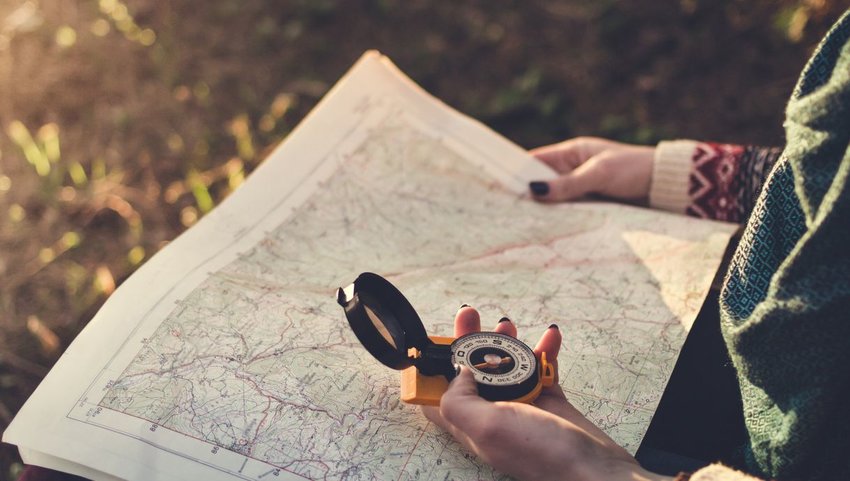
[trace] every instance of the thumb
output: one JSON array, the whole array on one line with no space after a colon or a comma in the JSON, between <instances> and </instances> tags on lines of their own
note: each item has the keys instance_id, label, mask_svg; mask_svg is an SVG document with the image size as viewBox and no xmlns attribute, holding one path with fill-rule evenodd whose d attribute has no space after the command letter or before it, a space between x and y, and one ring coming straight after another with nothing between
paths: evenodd
<instances>
[{"instance_id":1,"label":"thumb","mask_svg":"<svg viewBox=\"0 0 850 481\"><path fill-rule=\"evenodd\" d=\"M442 395L441 403L446 402L466 401L470 397L479 398L476 383L471 370L465 366L461 366L458 375L453 379L445 393Z\"/></svg>"},{"instance_id":2,"label":"thumb","mask_svg":"<svg viewBox=\"0 0 850 481\"><path fill-rule=\"evenodd\" d=\"M477 422L482 411L492 404L479 396L474 378L470 369L464 366L460 372L450 384L440 401L440 414L450 423L462 431L466 431Z\"/></svg>"},{"instance_id":3,"label":"thumb","mask_svg":"<svg viewBox=\"0 0 850 481\"><path fill-rule=\"evenodd\" d=\"M608 180L603 163L592 158L572 171L548 182L548 194L536 197L542 200L556 202L577 199L589 193L601 191Z\"/></svg>"}]
</instances>

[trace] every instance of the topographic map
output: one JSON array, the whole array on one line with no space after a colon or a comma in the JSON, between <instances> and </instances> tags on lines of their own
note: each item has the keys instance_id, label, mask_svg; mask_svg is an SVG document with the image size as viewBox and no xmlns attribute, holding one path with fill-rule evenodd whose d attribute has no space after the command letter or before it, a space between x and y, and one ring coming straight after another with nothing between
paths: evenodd
<instances>
[{"instance_id":1,"label":"topographic map","mask_svg":"<svg viewBox=\"0 0 850 481\"><path fill-rule=\"evenodd\" d=\"M206 272L203 280L169 306L167 312L140 341L123 344L127 362L110 361L102 390L96 381L67 416L141 441L155 449L178 437L203 448L204 456L180 453L183 460L196 461L225 474L246 479L502 479L423 417L418 408L399 402L399 373L379 365L358 342L334 299L334 291L365 271L379 272L400 288L418 311L431 335L450 335L455 311L464 302L481 311L485 329L506 314L518 325L521 338L532 346L547 326L556 322L565 334L560 360L560 380L572 403L632 453L637 449L665 386L689 327L700 307L731 231L729 226L610 203L538 204L497 182L492 173L468 157L475 147L415 118L398 98L373 94L358 101L356 111L365 121L346 133L318 162L333 167L281 222L268 227L224 265ZM139 421L133 424L106 421L101 412Z\"/></svg>"}]
</instances>

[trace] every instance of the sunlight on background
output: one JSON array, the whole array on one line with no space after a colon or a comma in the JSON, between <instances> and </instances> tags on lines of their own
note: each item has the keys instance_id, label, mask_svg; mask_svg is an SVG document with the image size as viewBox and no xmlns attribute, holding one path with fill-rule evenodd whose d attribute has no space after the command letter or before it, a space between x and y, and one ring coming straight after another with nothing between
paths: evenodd
<instances>
[{"instance_id":1,"label":"sunlight on background","mask_svg":"<svg viewBox=\"0 0 850 481\"><path fill-rule=\"evenodd\" d=\"M100 11L111 19L118 31L122 32L127 39L141 44L145 46L150 46L154 44L156 40L156 34L151 28L140 28L136 23L130 14L127 6L122 2L118 0L100 0L99 5ZM109 24L102 24L96 27L93 23L93 33L97 27L98 32L103 32L102 37L108 33Z\"/></svg>"}]
</instances>

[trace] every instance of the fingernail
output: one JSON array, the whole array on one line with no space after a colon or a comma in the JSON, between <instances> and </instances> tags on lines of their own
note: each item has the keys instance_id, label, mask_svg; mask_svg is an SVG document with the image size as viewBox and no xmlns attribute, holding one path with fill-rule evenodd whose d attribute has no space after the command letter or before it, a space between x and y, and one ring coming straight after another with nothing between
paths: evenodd
<instances>
[{"instance_id":1,"label":"fingernail","mask_svg":"<svg viewBox=\"0 0 850 481\"><path fill-rule=\"evenodd\" d=\"M549 327L549 329L556 328L554 329L559 329L558 325L553 323Z\"/></svg>"},{"instance_id":2,"label":"fingernail","mask_svg":"<svg viewBox=\"0 0 850 481\"><path fill-rule=\"evenodd\" d=\"M502 317L499 321L499 323L506 322L511 322L511 320L507 317Z\"/></svg>"},{"instance_id":3,"label":"fingernail","mask_svg":"<svg viewBox=\"0 0 850 481\"><path fill-rule=\"evenodd\" d=\"M533 181L529 183L529 187L533 194L539 196L543 196L549 193L550 188L547 182L539 181Z\"/></svg>"},{"instance_id":4,"label":"fingernail","mask_svg":"<svg viewBox=\"0 0 850 481\"><path fill-rule=\"evenodd\" d=\"M464 303L464 304L461 305L459 309L465 308L466 307L470 307L469 304Z\"/></svg>"}]
</instances>

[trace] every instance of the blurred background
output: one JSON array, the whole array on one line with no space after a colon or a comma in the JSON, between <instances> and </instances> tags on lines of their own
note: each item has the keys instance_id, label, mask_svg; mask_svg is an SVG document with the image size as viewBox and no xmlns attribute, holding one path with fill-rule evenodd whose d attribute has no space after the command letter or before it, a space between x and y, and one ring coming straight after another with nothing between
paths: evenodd
<instances>
[{"instance_id":1,"label":"blurred background","mask_svg":"<svg viewBox=\"0 0 850 481\"><path fill-rule=\"evenodd\" d=\"M418 0L205 0L0 0L0 430L4 429L43 376L114 289L139 266L233 191L366 49L378 48L426 90L527 148L589 133L642 144L680 137L768 145L783 145L783 107L797 76L817 42L850 2L830 0L488 0L443 3ZM14 480L22 468L13 446L0 447L0 480Z\"/></svg>"}]
</instances>

